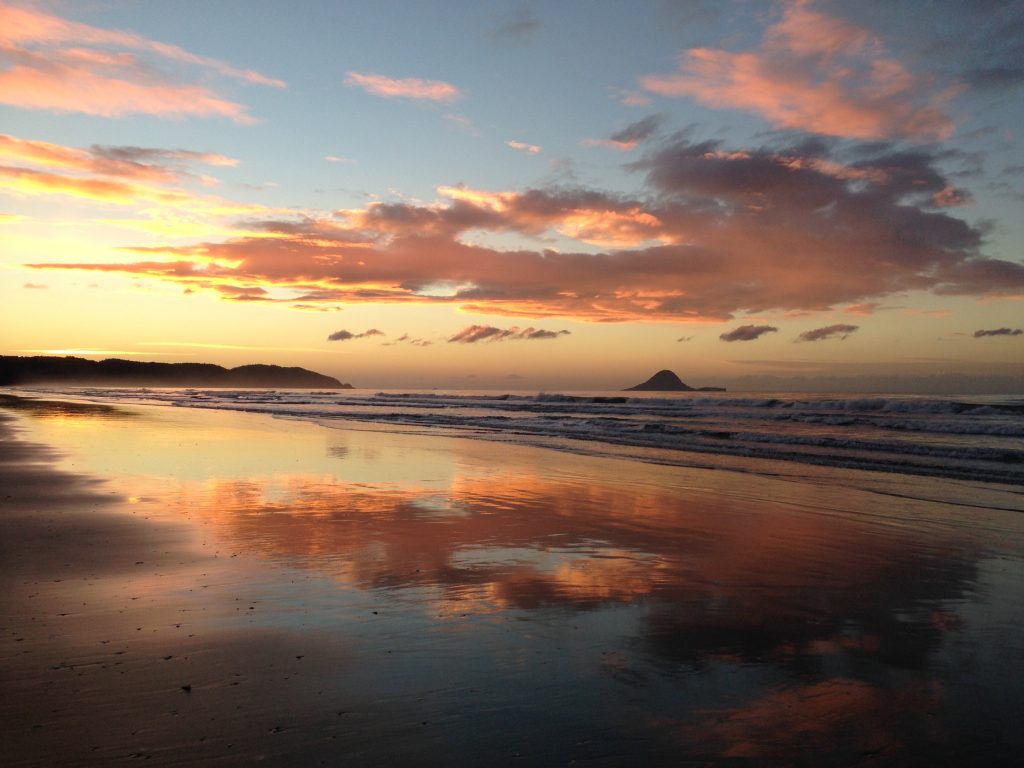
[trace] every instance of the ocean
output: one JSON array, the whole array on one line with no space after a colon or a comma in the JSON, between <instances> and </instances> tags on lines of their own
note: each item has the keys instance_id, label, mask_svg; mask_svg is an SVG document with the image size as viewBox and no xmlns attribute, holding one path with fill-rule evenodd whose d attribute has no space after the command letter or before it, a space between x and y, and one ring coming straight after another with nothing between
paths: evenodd
<instances>
[{"instance_id":1,"label":"ocean","mask_svg":"<svg viewBox=\"0 0 1024 768\"><path fill-rule=\"evenodd\" d=\"M557 448L587 455L608 455L671 465L718 468L773 474L798 474L810 467L829 467L1024 486L1024 396L948 396L763 393L670 393L479 391L366 391L99 388L95 387L34 387L28 392L84 398L89 401L243 411L317 422L324 425L431 433Z\"/></svg>"}]
</instances>

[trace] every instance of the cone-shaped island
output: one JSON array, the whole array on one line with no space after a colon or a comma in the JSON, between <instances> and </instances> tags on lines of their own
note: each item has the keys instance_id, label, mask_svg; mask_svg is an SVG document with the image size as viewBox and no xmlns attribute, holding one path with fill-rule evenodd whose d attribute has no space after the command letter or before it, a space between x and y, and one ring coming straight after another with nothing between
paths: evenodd
<instances>
[{"instance_id":1,"label":"cone-shaped island","mask_svg":"<svg viewBox=\"0 0 1024 768\"><path fill-rule=\"evenodd\" d=\"M716 392L726 391L725 388L711 387L694 388L687 385L672 371L666 369L658 372L642 383L622 391L693 391Z\"/></svg>"}]
</instances>

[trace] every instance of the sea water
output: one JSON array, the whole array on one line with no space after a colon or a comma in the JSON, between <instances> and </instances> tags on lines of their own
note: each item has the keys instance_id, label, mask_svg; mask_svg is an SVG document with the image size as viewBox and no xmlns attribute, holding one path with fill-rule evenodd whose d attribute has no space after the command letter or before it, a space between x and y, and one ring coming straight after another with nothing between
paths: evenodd
<instances>
[{"instance_id":1,"label":"sea water","mask_svg":"<svg viewBox=\"0 0 1024 768\"><path fill-rule=\"evenodd\" d=\"M1024 486L1024 396L942 396L829 394L671 393L476 391L386 391L156 388L36 387L32 392L67 395L98 401L246 411L317 422L328 425L436 433L559 448L585 454L610 455L684 466L704 466L746 471L763 469L760 461L785 462L790 472L811 466L856 469Z\"/></svg>"}]
</instances>

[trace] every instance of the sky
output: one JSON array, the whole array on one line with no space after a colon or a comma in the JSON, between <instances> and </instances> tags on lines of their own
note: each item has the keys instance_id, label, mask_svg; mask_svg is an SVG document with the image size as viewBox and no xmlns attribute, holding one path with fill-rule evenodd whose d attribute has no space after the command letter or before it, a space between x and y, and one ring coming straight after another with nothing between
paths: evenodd
<instances>
[{"instance_id":1,"label":"sky","mask_svg":"<svg viewBox=\"0 0 1024 768\"><path fill-rule=\"evenodd\" d=\"M651 0L647 2L220 2L100 0L12 3L0 1L0 354L299 365L371 388L621 389L668 367L693 386L867 390L1021 391L1024 379L1024 5L1014 0Z\"/></svg>"}]
</instances>

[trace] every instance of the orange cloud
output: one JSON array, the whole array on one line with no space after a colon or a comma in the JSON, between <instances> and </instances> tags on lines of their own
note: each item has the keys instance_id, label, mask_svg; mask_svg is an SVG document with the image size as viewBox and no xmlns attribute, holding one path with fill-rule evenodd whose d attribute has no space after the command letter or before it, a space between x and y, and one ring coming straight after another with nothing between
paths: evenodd
<instances>
[{"instance_id":1,"label":"orange cloud","mask_svg":"<svg viewBox=\"0 0 1024 768\"><path fill-rule=\"evenodd\" d=\"M217 183L215 179L192 171L191 166L198 164L226 167L237 164L236 160L215 153L128 146L93 146L86 148L72 147L0 134L0 159L9 158L25 165L0 165L0 190L21 196L74 198L107 205L134 206L139 218L123 219L97 219L93 221L175 237L225 236L242 232L237 226L224 227L223 217L270 215L276 210L262 205L236 202L221 197L196 193L178 186L176 182L187 181L207 186Z\"/></svg>"},{"instance_id":2,"label":"orange cloud","mask_svg":"<svg viewBox=\"0 0 1024 768\"><path fill-rule=\"evenodd\" d=\"M414 78L392 78L377 74L362 74L351 71L346 74L345 83L350 86L359 87L374 95L390 98L404 98L448 103L460 99L463 95L457 87L447 82Z\"/></svg>"},{"instance_id":3,"label":"orange cloud","mask_svg":"<svg viewBox=\"0 0 1024 768\"><path fill-rule=\"evenodd\" d=\"M0 189L26 195L61 195L123 205L154 202L166 205L174 205L187 200L187 195L158 188L109 179L75 177L9 166L0 166Z\"/></svg>"},{"instance_id":4,"label":"orange cloud","mask_svg":"<svg viewBox=\"0 0 1024 768\"><path fill-rule=\"evenodd\" d=\"M602 246L619 247L637 246L650 241L670 242L674 237L659 219L637 202L620 200L607 195L590 193L585 195L568 194L559 196L533 191L523 194L512 192L493 192L460 186L443 186L438 188L439 193L460 203L500 215L491 218L491 227L501 222L503 227L530 234L540 234L549 229L577 240ZM478 225L487 226L488 222L481 220Z\"/></svg>"},{"instance_id":5,"label":"orange cloud","mask_svg":"<svg viewBox=\"0 0 1024 768\"><path fill-rule=\"evenodd\" d=\"M174 248L136 248L147 260L132 264L34 264L36 268L118 271L219 291L218 285L275 288L261 299L305 306L335 306L351 303L450 303L466 311L520 317L570 317L594 322L723 320L768 310L811 311L843 306L866 311L881 297L913 289L964 295L1015 295L1024 293L1024 264L984 257L982 231L935 206L932 196L949 185L930 153L899 151L884 146L858 147L851 163L827 144L807 142L790 149L727 150L717 142L690 143L678 137L631 166L646 173L645 195L630 199L584 188L488 192L459 186L438 188L445 199L435 203L374 203L362 209L338 210L333 219L295 218L243 222L244 236ZM601 253L527 249L507 250L466 242L482 231L544 237L553 232L606 245Z\"/></svg>"},{"instance_id":6,"label":"orange cloud","mask_svg":"<svg viewBox=\"0 0 1024 768\"><path fill-rule=\"evenodd\" d=\"M6 6L0 8L0 91L0 102L23 108L82 113L110 117L139 113L163 117L222 116L240 123L254 122L244 105L222 97L206 86L188 83L159 70L158 62L194 67L251 84L285 87L285 83L251 70L239 69L217 59L195 55L176 46L150 40L131 32L101 29L57 17L35 9Z\"/></svg>"},{"instance_id":7,"label":"orange cloud","mask_svg":"<svg viewBox=\"0 0 1024 768\"><path fill-rule=\"evenodd\" d=\"M638 245L649 240L667 240L661 221L654 215L637 207L621 211L613 210L590 210L584 209L566 214L556 226L557 231L568 236L585 242L608 247L628 247Z\"/></svg>"},{"instance_id":8,"label":"orange cloud","mask_svg":"<svg viewBox=\"0 0 1024 768\"><path fill-rule=\"evenodd\" d=\"M216 217L267 214L275 210L256 204L241 203L214 196L195 195L184 190L105 177L82 177L9 166L0 166L0 190L27 196L61 196L120 206L140 206L143 212L162 223L151 226L158 229L166 224L168 211L175 210Z\"/></svg>"},{"instance_id":9,"label":"orange cloud","mask_svg":"<svg viewBox=\"0 0 1024 768\"><path fill-rule=\"evenodd\" d=\"M757 51L738 53L708 48L693 48L681 54L676 74L642 76L638 82L649 92L667 96L688 96L716 108L742 109L759 115L777 127L859 139L901 138L928 141L950 137L955 125L942 109L954 91L936 91L926 79L912 75L898 60L886 56L882 41L865 28L811 9L810 0L791 0L780 21L768 28Z\"/></svg>"},{"instance_id":10,"label":"orange cloud","mask_svg":"<svg viewBox=\"0 0 1024 768\"><path fill-rule=\"evenodd\" d=\"M87 172L105 176L128 178L163 183L193 176L184 169L185 164L194 162L217 166L235 166L237 161L219 154L188 151L133 147L93 146L88 149L75 148L41 141L20 139L6 134L0 134L0 158L5 157L32 165L50 168Z\"/></svg>"}]
</instances>

